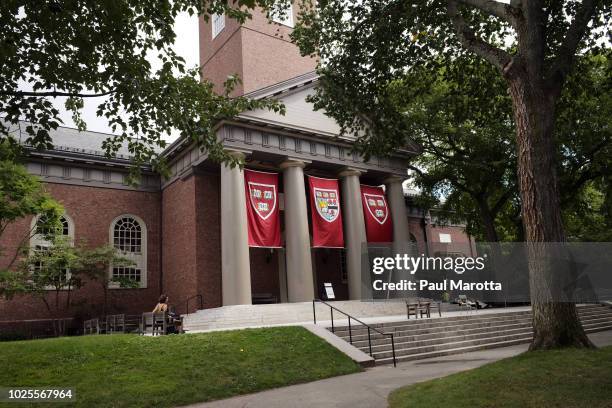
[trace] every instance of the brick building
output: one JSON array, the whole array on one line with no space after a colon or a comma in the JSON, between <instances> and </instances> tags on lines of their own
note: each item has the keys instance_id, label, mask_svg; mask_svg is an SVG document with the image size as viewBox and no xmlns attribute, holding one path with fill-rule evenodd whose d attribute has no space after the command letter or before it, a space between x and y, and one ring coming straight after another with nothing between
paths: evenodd
<instances>
[{"instance_id":1,"label":"brick building","mask_svg":"<svg viewBox=\"0 0 612 408\"><path fill-rule=\"evenodd\" d=\"M296 13L290 16L270 25L262 12L243 25L215 15L209 23L200 22L200 56L204 76L220 86L227 76L236 73L244 82L235 92L255 98L272 97L280 99L287 107L284 117L267 111L249 111L216 125L217 135L228 150L245 159L247 168L277 172L280 176L279 202L282 224L282 249L249 248L246 241L245 193L243 171L214 163L186 139L178 139L162 152L170 164L171 176L165 180L145 166L140 186L128 185L125 181L130 163L129 153L123 148L114 160L103 157L101 143L108 135L65 128L52 132L54 148L46 151L30 151L27 166L30 172L39 176L52 196L61 202L65 208L64 233L92 245L112 243L135 261L135 267L110 269L109 275L138 279L141 288L132 289L110 288L108 301L111 312L138 313L152 309L160 292L167 293L179 312L185 313L184 301L193 295L202 294L205 307L250 303L255 298L275 298L280 302L308 301L319 293L322 282L333 282L338 299L358 298L362 258L361 249L365 234L359 184L385 185L394 229L394 241L402 242L414 241L422 253L434 251L437 243L458 243L458 250L469 256L474 244L460 226L439 226L429 214L409 205L402 187L406 174L406 163L419 152L418 146L408 146L387 157L374 157L367 162L350 151L354 138L338 136L339 128L333 120L312 108L305 100L317 83L314 59L301 57L288 38ZM305 174L340 179L345 242L345 249L311 248L308 209L304 179ZM41 243L38 235L24 241L36 224L36 217L11 224L2 236L0 267L7 266L21 244L33 246ZM104 291L97 282L90 282L71 294L74 306L61 315L85 317L99 315ZM20 320L50 317L44 305L39 299L21 296L8 301L0 300L0 319ZM20 127L14 125L14 137L19 137Z\"/></svg>"}]
</instances>

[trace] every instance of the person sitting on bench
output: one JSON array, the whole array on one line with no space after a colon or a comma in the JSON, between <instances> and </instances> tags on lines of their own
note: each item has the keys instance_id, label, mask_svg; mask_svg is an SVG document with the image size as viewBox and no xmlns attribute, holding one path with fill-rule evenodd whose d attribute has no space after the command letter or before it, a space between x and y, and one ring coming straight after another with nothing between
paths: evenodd
<instances>
[{"instance_id":1,"label":"person sitting on bench","mask_svg":"<svg viewBox=\"0 0 612 408\"><path fill-rule=\"evenodd\" d=\"M181 318L174 313L168 306L168 296L164 294L160 295L160 296L157 304L153 310L153 313L162 313L166 314L168 324L166 334L177 334L182 332L182 322Z\"/></svg>"},{"instance_id":2,"label":"person sitting on bench","mask_svg":"<svg viewBox=\"0 0 612 408\"><path fill-rule=\"evenodd\" d=\"M168 303L167 305L168 300L168 296L164 294L161 294L158 301L157 305L155 307L152 312L155 313L166 313L168 310Z\"/></svg>"}]
</instances>

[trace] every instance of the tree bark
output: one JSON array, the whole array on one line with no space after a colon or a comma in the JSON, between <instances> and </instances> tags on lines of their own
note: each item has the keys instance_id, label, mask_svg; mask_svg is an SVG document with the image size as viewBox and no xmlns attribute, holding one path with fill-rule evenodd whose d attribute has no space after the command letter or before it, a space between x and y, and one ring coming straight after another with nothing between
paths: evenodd
<instances>
[{"instance_id":1,"label":"tree bark","mask_svg":"<svg viewBox=\"0 0 612 408\"><path fill-rule=\"evenodd\" d=\"M483 223L485 235L487 242L498 242L499 238L495 224L495 215L491 213L491 212L486 204L479 201L479 205L480 209L481 217Z\"/></svg>"},{"instance_id":2,"label":"tree bark","mask_svg":"<svg viewBox=\"0 0 612 408\"><path fill-rule=\"evenodd\" d=\"M571 285L571 267L563 251L565 236L562 222L555 165L554 125L555 121L555 92L548 90L542 81L533 75L525 64L514 62L512 70L506 73L510 94L512 99L517 132L518 168L517 173L522 206L521 213L524 225L529 257L529 277L533 319L534 336L530 349L547 349L570 346L581 347L593 347L580 324L575 304L568 289Z\"/></svg>"}]
</instances>

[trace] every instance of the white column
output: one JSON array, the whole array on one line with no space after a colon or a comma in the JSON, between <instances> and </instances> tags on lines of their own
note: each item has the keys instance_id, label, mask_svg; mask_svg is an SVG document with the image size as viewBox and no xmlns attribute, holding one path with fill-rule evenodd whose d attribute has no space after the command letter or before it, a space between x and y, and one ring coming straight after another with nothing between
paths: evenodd
<instances>
[{"instance_id":1,"label":"white column","mask_svg":"<svg viewBox=\"0 0 612 408\"><path fill-rule=\"evenodd\" d=\"M238 166L231 168L225 164L221 164L221 232L222 266L222 297L223 305L252 304L249 251L248 242L248 230L246 208L246 200L243 171ZM240 152L231 152L236 157L244 160L244 154Z\"/></svg>"},{"instance_id":2,"label":"white column","mask_svg":"<svg viewBox=\"0 0 612 408\"><path fill-rule=\"evenodd\" d=\"M297 302L312 301L315 295L311 257L310 240L308 225L308 218L303 169L305 165L304 161L294 160L288 160L279 165L283 171L285 228L286 246L286 274L288 298L289 302Z\"/></svg>"},{"instance_id":3,"label":"white column","mask_svg":"<svg viewBox=\"0 0 612 408\"><path fill-rule=\"evenodd\" d=\"M360 181L359 178L361 172L354 169L346 169L339 174L340 178L341 176L343 221L348 281L349 299L354 300L361 298L362 284L362 263L367 256L362 253L364 244L367 243L365 224L361 199Z\"/></svg>"},{"instance_id":4,"label":"white column","mask_svg":"<svg viewBox=\"0 0 612 408\"><path fill-rule=\"evenodd\" d=\"M402 184L404 179L398 176L391 176L384 181L386 188L386 194L390 209L393 226L393 248L395 253L407 253L410 247L410 237L408 219Z\"/></svg>"}]
</instances>

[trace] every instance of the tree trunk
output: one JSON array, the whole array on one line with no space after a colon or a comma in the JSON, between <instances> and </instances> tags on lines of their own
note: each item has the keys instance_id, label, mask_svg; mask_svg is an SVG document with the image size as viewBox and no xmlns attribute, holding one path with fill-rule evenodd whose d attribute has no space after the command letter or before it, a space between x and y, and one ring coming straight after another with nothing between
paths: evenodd
<instances>
[{"instance_id":1,"label":"tree trunk","mask_svg":"<svg viewBox=\"0 0 612 408\"><path fill-rule=\"evenodd\" d=\"M485 232L485 236L488 242L499 242L499 237L496 229L495 222L495 215L493 215L487 205L483 202L479 201L480 212Z\"/></svg>"},{"instance_id":2,"label":"tree trunk","mask_svg":"<svg viewBox=\"0 0 612 408\"><path fill-rule=\"evenodd\" d=\"M528 248L530 293L533 315L534 337L530 349L546 349L571 346L580 347L594 347L586 335L580 323L572 296L568 292L568 287L572 285L569 263L565 261L563 250L565 239L561 215L555 167L554 125L555 119L555 94L546 88L541 79L533 79L525 67L518 64L506 75L509 85L509 91L512 99L517 132L518 167L517 171L522 207L522 216Z\"/></svg>"}]
</instances>

